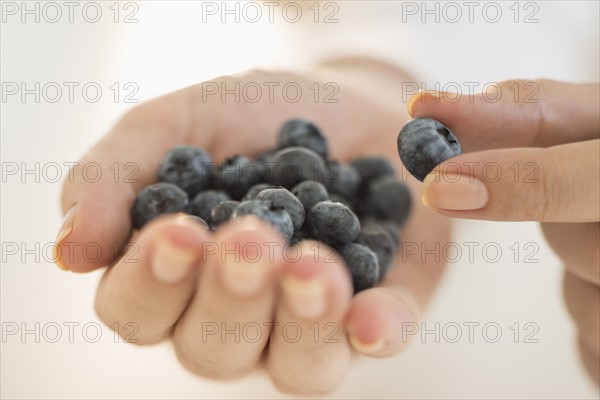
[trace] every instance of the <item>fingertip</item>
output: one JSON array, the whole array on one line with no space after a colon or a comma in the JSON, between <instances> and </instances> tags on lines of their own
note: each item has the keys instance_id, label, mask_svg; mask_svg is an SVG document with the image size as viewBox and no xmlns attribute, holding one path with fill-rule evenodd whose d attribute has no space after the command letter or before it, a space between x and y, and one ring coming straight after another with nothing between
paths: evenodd
<instances>
[{"instance_id":1,"label":"fingertip","mask_svg":"<svg viewBox=\"0 0 600 400\"><path fill-rule=\"evenodd\" d=\"M409 98L406 103L409 116L413 118L417 118L424 114L426 106L434 103L439 103L442 98L443 98L444 94L443 92L432 90L420 90Z\"/></svg>"}]
</instances>

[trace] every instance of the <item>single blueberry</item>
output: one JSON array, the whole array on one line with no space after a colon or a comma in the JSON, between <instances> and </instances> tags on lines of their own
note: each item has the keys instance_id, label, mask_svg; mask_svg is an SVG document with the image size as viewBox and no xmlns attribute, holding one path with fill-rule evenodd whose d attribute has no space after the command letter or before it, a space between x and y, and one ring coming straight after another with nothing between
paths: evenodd
<instances>
[{"instance_id":1,"label":"single blueberry","mask_svg":"<svg viewBox=\"0 0 600 400\"><path fill-rule=\"evenodd\" d=\"M252 186L261 182L263 171L263 167L262 163L248 159L248 158L237 155L226 159L219 167L215 174L213 183L215 187L228 193L233 199L237 200L241 199Z\"/></svg>"},{"instance_id":2,"label":"single blueberry","mask_svg":"<svg viewBox=\"0 0 600 400\"><path fill-rule=\"evenodd\" d=\"M361 181L361 178L358 172L352 165L330 161L327 166L328 168L328 173L325 181L325 185L329 193L333 193L338 194L351 201L355 199L358 193Z\"/></svg>"},{"instance_id":3,"label":"single blueberry","mask_svg":"<svg viewBox=\"0 0 600 400\"><path fill-rule=\"evenodd\" d=\"M280 130L279 135L279 149L298 146L307 148L320 155L323 159L327 159L328 155L327 142L326 138L322 135L318 127L311 123L302 119L292 119L285 123Z\"/></svg>"},{"instance_id":4,"label":"single blueberry","mask_svg":"<svg viewBox=\"0 0 600 400\"><path fill-rule=\"evenodd\" d=\"M340 203L344 205L349 208L352 212L356 214L355 205L355 203L337 193L331 193L329 196L329 201L336 203Z\"/></svg>"},{"instance_id":5,"label":"single blueberry","mask_svg":"<svg viewBox=\"0 0 600 400\"><path fill-rule=\"evenodd\" d=\"M318 203L312 207L308 214L308 225L312 234L315 238L328 244L335 245L347 243L356 239L360 231L360 222L356 215L347 207L340 203L336 203L328 201Z\"/></svg>"},{"instance_id":6,"label":"single blueberry","mask_svg":"<svg viewBox=\"0 0 600 400\"><path fill-rule=\"evenodd\" d=\"M388 235L392 241L396 249L400 248L401 242L400 229L399 225L392 221L388 221L378 220L372 217L368 217L361 220L361 226L368 228L374 227L383 229Z\"/></svg>"},{"instance_id":7,"label":"single blueberry","mask_svg":"<svg viewBox=\"0 0 600 400\"><path fill-rule=\"evenodd\" d=\"M451 158L462 154L462 149L455 135L445 126L436 120L428 118L418 118L410 121L402 128L398 136L397 143L399 156L407 170L416 178L421 181L438 165Z\"/></svg>"},{"instance_id":8,"label":"single blueberry","mask_svg":"<svg viewBox=\"0 0 600 400\"><path fill-rule=\"evenodd\" d=\"M136 197L131 208L132 224L135 229L141 229L146 223L160 215L187 211L189 200L187 193L176 185L168 183L158 183L146 187L139 192Z\"/></svg>"},{"instance_id":9,"label":"single blueberry","mask_svg":"<svg viewBox=\"0 0 600 400\"><path fill-rule=\"evenodd\" d=\"M248 200L240 203L234 210L230 218L238 218L245 215L253 215L269 223L277 229L284 237L289 244L293 236L294 230L293 224L290 216L283 208L273 206L271 201L261 200Z\"/></svg>"},{"instance_id":10,"label":"single blueberry","mask_svg":"<svg viewBox=\"0 0 600 400\"><path fill-rule=\"evenodd\" d=\"M279 151L270 158L270 161L264 164L265 181L277 186L282 186L288 189L305 180L313 180L319 182L323 182L327 172L325 164L322 158L315 152L303 147L289 147Z\"/></svg>"},{"instance_id":11,"label":"single blueberry","mask_svg":"<svg viewBox=\"0 0 600 400\"><path fill-rule=\"evenodd\" d=\"M290 216L295 230L299 230L303 225L305 218L305 211L301 202L289 191L282 187L277 188L269 188L261 191L255 196L256 200L265 200L270 201L273 207L283 208Z\"/></svg>"},{"instance_id":12,"label":"single blueberry","mask_svg":"<svg viewBox=\"0 0 600 400\"><path fill-rule=\"evenodd\" d=\"M211 225L211 210L216 206L222 202L229 200L231 199L225 192L214 190L206 190L197 194L192 201L189 208L189 213L199 217Z\"/></svg>"},{"instance_id":13,"label":"single blueberry","mask_svg":"<svg viewBox=\"0 0 600 400\"><path fill-rule=\"evenodd\" d=\"M208 153L201 149L190 146L178 146L169 151L164 158L158 170L158 181L175 184L187 192L191 198L200 191L208 187L210 180L210 175L214 168L211 158Z\"/></svg>"},{"instance_id":14,"label":"single blueberry","mask_svg":"<svg viewBox=\"0 0 600 400\"><path fill-rule=\"evenodd\" d=\"M411 193L407 185L403 183L393 176L387 175L370 182L364 204L363 210L367 215L371 215L379 219L387 220L391 220L400 225L404 223L410 214L412 203Z\"/></svg>"},{"instance_id":15,"label":"single blueberry","mask_svg":"<svg viewBox=\"0 0 600 400\"><path fill-rule=\"evenodd\" d=\"M354 291L356 293L373 287L379 281L380 269L376 254L366 246L358 243L348 243L337 248L338 251L344 260L351 274Z\"/></svg>"},{"instance_id":16,"label":"single blueberry","mask_svg":"<svg viewBox=\"0 0 600 400\"><path fill-rule=\"evenodd\" d=\"M379 266L380 268L379 281L382 281L393 261L396 249L392 239L383 227L375 226L371 226L369 227L363 227L356 242L365 245L375 253L377 257Z\"/></svg>"},{"instance_id":17,"label":"single blueberry","mask_svg":"<svg viewBox=\"0 0 600 400\"><path fill-rule=\"evenodd\" d=\"M329 199L329 194L325 186L318 182L314 181L303 181L292 188L291 192L294 194L303 205L306 213L316 204L322 201L325 201Z\"/></svg>"},{"instance_id":18,"label":"single blueberry","mask_svg":"<svg viewBox=\"0 0 600 400\"><path fill-rule=\"evenodd\" d=\"M240 203L236 201L228 200L220 203L211 209L210 216L211 228L216 229L220 225L230 219L232 214L234 210Z\"/></svg>"}]
</instances>

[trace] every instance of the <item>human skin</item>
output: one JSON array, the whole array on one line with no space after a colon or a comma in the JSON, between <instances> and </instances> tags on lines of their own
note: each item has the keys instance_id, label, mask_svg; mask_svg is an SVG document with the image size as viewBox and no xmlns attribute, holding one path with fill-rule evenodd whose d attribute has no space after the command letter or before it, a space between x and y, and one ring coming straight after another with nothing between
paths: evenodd
<instances>
[{"instance_id":1,"label":"human skin","mask_svg":"<svg viewBox=\"0 0 600 400\"><path fill-rule=\"evenodd\" d=\"M572 84L550 80L528 81L504 81L494 87L494 93L457 97L453 94L437 92L420 93L408 100L408 108L413 117L428 117L440 120L458 135L466 153L441 164L425 179L422 192L423 201L440 214L454 218L509 221L540 221L544 236L565 265L564 295L567 308L578 328L578 343L582 361L592 379L598 384L600 380L600 142L600 90L598 84ZM494 165L491 174L485 167Z\"/></svg>"},{"instance_id":2,"label":"human skin","mask_svg":"<svg viewBox=\"0 0 600 400\"><path fill-rule=\"evenodd\" d=\"M324 64L305 74L253 70L239 75L220 77L209 82L233 88L235 84L274 82L299 84L304 94L297 103L263 96L257 103L206 94L208 85L199 84L141 104L128 112L104 138L86 153L63 187L62 208L67 215L56 246L57 265L74 272L86 272L108 266L98 288L95 307L101 320L109 326L118 326L121 335L144 345L170 338L182 365L199 375L217 378L237 378L254 369L264 367L277 387L284 391L307 394L329 392L339 386L355 352L374 357L388 357L400 353L407 345L402 324L415 324L444 270L439 257L429 257L422 263L420 254L400 256L382 284L352 297L351 282L342 261L327 248L304 244L301 258L292 262L284 259L280 251L269 257L268 243L282 243L278 234L262 222L249 217L210 233L194 220L177 214L156 219L132 234L129 210L137 191L155 181L157 168L164 154L175 145L192 144L208 150L218 162L235 153L253 157L275 144L277 130L287 118L303 117L317 124L328 138L332 158L344 161L367 155L385 155L414 192L414 210L402 234L403 240L433 248L435 242L447 243L450 231L449 220L424 207L417 199L421 184L404 171L394 145L398 130L409 118L400 98L400 84L409 78L404 72L373 60L347 59ZM138 167L134 183L107 173L96 183L84 180L81 167L93 161L105 171L113 164L133 163ZM235 336L208 335L206 330L225 323L228 330L235 326L273 326L270 344L268 330L255 340L235 340ZM238 246L243 260L257 255L243 253L249 243L258 244L263 255L256 263L241 263L230 253L209 251L207 244L225 245L226 250ZM69 246L94 242L103 250L99 259L91 262ZM310 88L317 81L321 90L331 81L339 90L332 98L338 102L324 102L324 91L317 102ZM298 341L287 340L282 327L295 323L303 334ZM319 338L314 335L314 323L318 323ZM115 248L128 250L115 257ZM132 327L138 328L132 337Z\"/></svg>"}]
</instances>

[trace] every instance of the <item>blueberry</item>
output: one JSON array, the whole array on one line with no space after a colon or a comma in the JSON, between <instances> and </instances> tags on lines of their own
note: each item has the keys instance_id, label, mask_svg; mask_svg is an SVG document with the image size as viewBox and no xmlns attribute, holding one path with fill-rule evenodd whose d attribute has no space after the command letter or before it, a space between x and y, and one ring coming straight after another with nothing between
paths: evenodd
<instances>
[{"instance_id":1,"label":"blueberry","mask_svg":"<svg viewBox=\"0 0 600 400\"><path fill-rule=\"evenodd\" d=\"M412 201L411 195L408 186L401 182L393 176L388 175L379 178L371 182L368 188L367 196L364 201L364 211L369 214L379 219L387 220L391 220L400 225L405 222L411 211Z\"/></svg>"},{"instance_id":2,"label":"blueberry","mask_svg":"<svg viewBox=\"0 0 600 400\"><path fill-rule=\"evenodd\" d=\"M363 227L356 242L366 246L374 252L377 257L380 270L379 279L381 281L387 272L393 261L396 249L392 239L383 227L375 226L370 226L368 227Z\"/></svg>"},{"instance_id":3,"label":"blueberry","mask_svg":"<svg viewBox=\"0 0 600 400\"><path fill-rule=\"evenodd\" d=\"M308 228L304 227L300 229L295 231L290 243L291 244L296 244L304 240L314 239L310 232Z\"/></svg>"},{"instance_id":4,"label":"blueberry","mask_svg":"<svg viewBox=\"0 0 600 400\"><path fill-rule=\"evenodd\" d=\"M263 166L262 163L248 159L248 158L237 155L225 160L219 167L214 177L214 186L228 193L233 199L237 200L241 199L252 186L262 181Z\"/></svg>"},{"instance_id":5,"label":"blueberry","mask_svg":"<svg viewBox=\"0 0 600 400\"><path fill-rule=\"evenodd\" d=\"M302 204L291 192L284 188L280 187L281 188L269 188L263 190L256 195L256 200L264 200L271 201L272 206L284 209L289 215L292 221L295 230L299 230L303 225L305 218L305 211Z\"/></svg>"},{"instance_id":6,"label":"blueberry","mask_svg":"<svg viewBox=\"0 0 600 400\"><path fill-rule=\"evenodd\" d=\"M379 281L380 269L376 254L366 246L356 243L347 243L337 249L344 260L352 276L352 281L355 293L371 288Z\"/></svg>"},{"instance_id":7,"label":"blueberry","mask_svg":"<svg viewBox=\"0 0 600 400\"><path fill-rule=\"evenodd\" d=\"M358 192L361 182L361 178L357 170L351 165L330 161L328 164L328 174L325 183L325 185L330 193L338 194L349 200L354 200Z\"/></svg>"},{"instance_id":8,"label":"blueberry","mask_svg":"<svg viewBox=\"0 0 600 400\"><path fill-rule=\"evenodd\" d=\"M320 182L324 181L326 174L326 167L322 158L315 152L302 147L291 147L279 151L270 158L270 161L264 164L266 180L276 186L282 186L288 189L305 180L312 180Z\"/></svg>"},{"instance_id":9,"label":"blueberry","mask_svg":"<svg viewBox=\"0 0 600 400\"><path fill-rule=\"evenodd\" d=\"M400 158L407 169L414 177L421 181L439 164L451 158L462 154L462 149L455 135L445 126L438 121L428 118L418 118L410 121L402 128L398 136L397 143L398 151Z\"/></svg>"},{"instance_id":10,"label":"blueberry","mask_svg":"<svg viewBox=\"0 0 600 400\"><path fill-rule=\"evenodd\" d=\"M346 198L336 193L331 193L329 196L329 200L332 202L337 203L341 203L347 207L354 213L356 214L355 207L354 203Z\"/></svg>"},{"instance_id":11,"label":"blueberry","mask_svg":"<svg viewBox=\"0 0 600 400\"><path fill-rule=\"evenodd\" d=\"M146 187L139 192L136 197L131 208L132 224L135 229L139 229L149 221L158 216L164 214L182 212L186 212L189 204L189 198L186 192L177 186L169 183L158 183Z\"/></svg>"},{"instance_id":12,"label":"blueberry","mask_svg":"<svg viewBox=\"0 0 600 400\"><path fill-rule=\"evenodd\" d=\"M236 201L228 200L220 203L214 207L212 209L210 213L210 220L212 229L216 229L219 225L229 220L234 210L240 203Z\"/></svg>"},{"instance_id":13,"label":"blueberry","mask_svg":"<svg viewBox=\"0 0 600 400\"><path fill-rule=\"evenodd\" d=\"M267 183L258 183L258 184L251 186L245 194L242 199L242 201L250 200L254 200L255 199L257 194L264 190L268 188L274 187L274 186Z\"/></svg>"},{"instance_id":14,"label":"blueberry","mask_svg":"<svg viewBox=\"0 0 600 400\"><path fill-rule=\"evenodd\" d=\"M271 201L261 200L248 200L240 203L234 210L231 216L233 218L238 218L245 215L253 215L273 225L285 238L287 242L291 241L294 231L293 223L288 213L283 208L274 206L272 205Z\"/></svg>"},{"instance_id":15,"label":"blueberry","mask_svg":"<svg viewBox=\"0 0 600 400\"><path fill-rule=\"evenodd\" d=\"M220 203L231 199L225 192L213 190L206 190L197 194L192 201L189 208L189 213L199 217L211 225L211 210Z\"/></svg>"},{"instance_id":16,"label":"blueberry","mask_svg":"<svg viewBox=\"0 0 600 400\"><path fill-rule=\"evenodd\" d=\"M206 152L201 149L190 146L180 146L174 148L166 154L159 168L158 175L159 182L173 183L183 189L191 197L208 186L210 181L210 175L214 168L211 158Z\"/></svg>"},{"instance_id":17,"label":"blueberry","mask_svg":"<svg viewBox=\"0 0 600 400\"><path fill-rule=\"evenodd\" d=\"M327 159L328 155L327 143L326 139L315 125L307 121L300 119L292 119L285 123L280 130L279 135L279 149L298 146L307 148L320 155L323 159Z\"/></svg>"},{"instance_id":18,"label":"blueberry","mask_svg":"<svg viewBox=\"0 0 600 400\"><path fill-rule=\"evenodd\" d=\"M313 236L317 239L329 244L335 245L347 243L356 239L360 231L360 221L350 209L341 203L334 203L330 201L324 201L313 206L308 214L308 225Z\"/></svg>"},{"instance_id":19,"label":"blueberry","mask_svg":"<svg viewBox=\"0 0 600 400\"><path fill-rule=\"evenodd\" d=\"M303 181L292 188L291 192L294 194L303 205L306 213L316 204L322 201L325 201L329 199L329 195L327 190L324 185L318 182L314 181Z\"/></svg>"},{"instance_id":20,"label":"blueberry","mask_svg":"<svg viewBox=\"0 0 600 400\"><path fill-rule=\"evenodd\" d=\"M396 248L399 248L401 243L400 229L399 225L392 221L385 221L379 220L369 217L361 220L361 226L368 228L374 227L383 229L388 235Z\"/></svg>"},{"instance_id":21,"label":"blueberry","mask_svg":"<svg viewBox=\"0 0 600 400\"><path fill-rule=\"evenodd\" d=\"M358 173L362 182L368 183L370 181L385 175L394 175L394 169L390 162L386 158L374 156L370 156L368 157L359 158L350 162L350 165L352 165Z\"/></svg>"}]
</instances>

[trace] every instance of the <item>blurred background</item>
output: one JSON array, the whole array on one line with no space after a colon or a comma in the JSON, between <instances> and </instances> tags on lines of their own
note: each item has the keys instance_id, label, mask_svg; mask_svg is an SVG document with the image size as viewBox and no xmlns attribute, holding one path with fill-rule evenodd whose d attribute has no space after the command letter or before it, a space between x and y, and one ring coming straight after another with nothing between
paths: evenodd
<instances>
[{"instance_id":1,"label":"blurred background","mask_svg":"<svg viewBox=\"0 0 600 400\"><path fill-rule=\"evenodd\" d=\"M235 382L217 382L194 376L179 365L169 343L143 348L124 343L98 321L92 307L95 290L102 271L83 275L61 272L52 262L51 247L62 219L59 203L61 184L67 173L67 163L74 162L130 108L146 99L218 76L256 67L304 70L325 57L363 53L407 67L427 89L476 86L509 78L547 78L578 82L599 81L599 9L597 1L476 2L476 8L466 2L328 1L296 3L159 1L115 2L3 2L2 7L1 50L2 103L0 111L2 171L1 212L2 258L1 277L1 397L10 398L284 398L260 371ZM546 247L537 224L457 221L454 240L463 255L450 252L448 272L425 316L427 329L438 333L415 337L414 345L398 357L386 360L358 359L344 383L331 398L598 398L598 393L585 374L577 356L575 333L561 297L561 263ZM474 324L473 336L469 337L469 324Z\"/></svg>"}]
</instances>

